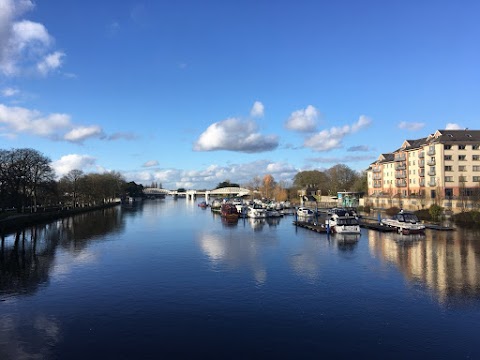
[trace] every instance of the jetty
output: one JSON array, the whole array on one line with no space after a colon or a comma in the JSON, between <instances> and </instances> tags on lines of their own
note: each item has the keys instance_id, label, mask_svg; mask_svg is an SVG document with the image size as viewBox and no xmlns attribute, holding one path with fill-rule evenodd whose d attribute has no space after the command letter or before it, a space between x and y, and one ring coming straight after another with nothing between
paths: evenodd
<instances>
[{"instance_id":1,"label":"jetty","mask_svg":"<svg viewBox=\"0 0 480 360\"><path fill-rule=\"evenodd\" d=\"M296 226L304 228L310 230L320 233L327 233L331 231L325 226L326 225L321 224L304 221L293 221L293 224Z\"/></svg>"}]
</instances>

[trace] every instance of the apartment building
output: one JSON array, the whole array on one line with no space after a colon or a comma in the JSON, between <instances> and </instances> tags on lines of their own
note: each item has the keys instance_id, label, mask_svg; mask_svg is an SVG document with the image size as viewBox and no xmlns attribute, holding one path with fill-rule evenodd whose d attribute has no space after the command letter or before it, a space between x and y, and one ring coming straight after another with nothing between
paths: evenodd
<instances>
[{"instance_id":1,"label":"apartment building","mask_svg":"<svg viewBox=\"0 0 480 360\"><path fill-rule=\"evenodd\" d=\"M381 154L376 161L372 163L367 171L368 177L368 197L399 199L417 198L422 199L424 203L415 202L418 208L434 203L451 208L458 207L472 207L475 196L480 198L480 130L466 130L439 130L425 138L414 140L405 140L399 148L391 153ZM461 200L461 204L453 203Z\"/></svg>"}]
</instances>

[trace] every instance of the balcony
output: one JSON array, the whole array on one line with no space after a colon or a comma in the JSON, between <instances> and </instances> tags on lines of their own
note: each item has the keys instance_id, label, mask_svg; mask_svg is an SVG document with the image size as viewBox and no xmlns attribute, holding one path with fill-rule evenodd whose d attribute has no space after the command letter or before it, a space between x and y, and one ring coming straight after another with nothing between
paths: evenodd
<instances>
[{"instance_id":1,"label":"balcony","mask_svg":"<svg viewBox=\"0 0 480 360\"><path fill-rule=\"evenodd\" d=\"M380 180L382 179L382 175L380 174L374 174L373 177L374 180Z\"/></svg>"},{"instance_id":2,"label":"balcony","mask_svg":"<svg viewBox=\"0 0 480 360\"><path fill-rule=\"evenodd\" d=\"M427 155L431 156L435 155L435 148L432 148L428 150Z\"/></svg>"},{"instance_id":3,"label":"balcony","mask_svg":"<svg viewBox=\"0 0 480 360\"><path fill-rule=\"evenodd\" d=\"M396 180L395 184L396 184L397 187L406 187L407 185L407 184L406 180Z\"/></svg>"},{"instance_id":4,"label":"balcony","mask_svg":"<svg viewBox=\"0 0 480 360\"><path fill-rule=\"evenodd\" d=\"M395 165L395 170L405 170L406 168L406 163L399 163Z\"/></svg>"},{"instance_id":5,"label":"balcony","mask_svg":"<svg viewBox=\"0 0 480 360\"><path fill-rule=\"evenodd\" d=\"M429 170L428 173L429 176L434 176L436 175L436 171L435 168L433 168Z\"/></svg>"},{"instance_id":6,"label":"balcony","mask_svg":"<svg viewBox=\"0 0 480 360\"><path fill-rule=\"evenodd\" d=\"M418 158L419 157L421 159L423 159L425 157L425 153L423 152L419 152Z\"/></svg>"},{"instance_id":7,"label":"balcony","mask_svg":"<svg viewBox=\"0 0 480 360\"><path fill-rule=\"evenodd\" d=\"M418 163L418 165L420 168L424 168L425 166L425 161L424 160L420 160Z\"/></svg>"},{"instance_id":8,"label":"balcony","mask_svg":"<svg viewBox=\"0 0 480 360\"><path fill-rule=\"evenodd\" d=\"M382 188L382 184L381 183L379 184L374 184L373 187L376 188Z\"/></svg>"},{"instance_id":9,"label":"balcony","mask_svg":"<svg viewBox=\"0 0 480 360\"><path fill-rule=\"evenodd\" d=\"M434 179L432 180L430 180L428 184L431 188L432 187L436 186L436 180Z\"/></svg>"},{"instance_id":10,"label":"balcony","mask_svg":"<svg viewBox=\"0 0 480 360\"><path fill-rule=\"evenodd\" d=\"M425 179L420 179L419 184L422 188L423 187L425 186Z\"/></svg>"},{"instance_id":11,"label":"balcony","mask_svg":"<svg viewBox=\"0 0 480 360\"><path fill-rule=\"evenodd\" d=\"M404 171L400 171L395 173L395 178L398 179L402 179L406 178L406 173Z\"/></svg>"},{"instance_id":12,"label":"balcony","mask_svg":"<svg viewBox=\"0 0 480 360\"><path fill-rule=\"evenodd\" d=\"M434 166L436 164L435 159L430 159L432 160L427 161L427 165L432 166Z\"/></svg>"},{"instance_id":13,"label":"balcony","mask_svg":"<svg viewBox=\"0 0 480 360\"><path fill-rule=\"evenodd\" d=\"M425 170L423 169L421 169L418 174L420 177L424 177L425 175Z\"/></svg>"},{"instance_id":14,"label":"balcony","mask_svg":"<svg viewBox=\"0 0 480 360\"><path fill-rule=\"evenodd\" d=\"M374 167L373 170L374 173L379 173L383 170L379 167Z\"/></svg>"},{"instance_id":15,"label":"balcony","mask_svg":"<svg viewBox=\"0 0 480 360\"><path fill-rule=\"evenodd\" d=\"M401 153L403 154L395 154L394 159L394 161L404 161L406 160L406 156L405 153Z\"/></svg>"}]
</instances>

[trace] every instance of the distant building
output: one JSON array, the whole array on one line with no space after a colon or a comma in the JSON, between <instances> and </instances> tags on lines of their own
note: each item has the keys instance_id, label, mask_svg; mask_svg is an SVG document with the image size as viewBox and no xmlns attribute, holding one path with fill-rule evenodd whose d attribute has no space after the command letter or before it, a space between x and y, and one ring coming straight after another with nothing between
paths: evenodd
<instances>
[{"instance_id":1,"label":"distant building","mask_svg":"<svg viewBox=\"0 0 480 360\"><path fill-rule=\"evenodd\" d=\"M390 153L380 154L377 160L370 165L367 171L368 177L368 200L375 205L384 207L409 205L413 209L427 207L434 203L454 211L478 207L480 200L480 130L466 130L439 130L425 138L404 141L400 148Z\"/></svg>"}]
</instances>

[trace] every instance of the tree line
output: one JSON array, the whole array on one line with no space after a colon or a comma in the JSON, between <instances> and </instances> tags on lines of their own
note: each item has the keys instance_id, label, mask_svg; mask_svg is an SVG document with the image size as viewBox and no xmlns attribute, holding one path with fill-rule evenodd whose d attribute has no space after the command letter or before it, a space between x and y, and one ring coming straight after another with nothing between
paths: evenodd
<instances>
[{"instance_id":1,"label":"tree line","mask_svg":"<svg viewBox=\"0 0 480 360\"><path fill-rule=\"evenodd\" d=\"M18 210L36 212L39 206L44 207L62 205L74 207L97 205L110 202L123 196L143 196L143 186L132 181L128 183L119 172L112 171L100 174L96 173L86 174L80 170L72 170L57 181L55 178L55 173L51 165L51 160L36 150L29 148L22 149L0 150L0 209L14 208ZM315 170L301 171L295 175L291 186L284 181L276 181L272 175L257 176L243 186L253 191L254 197L259 197L281 201L296 198L298 189L310 188L321 191L321 195L335 195L339 191L348 191L367 192L367 178L365 172L359 173L344 165L338 164L324 171ZM227 180L218 184L217 188L238 185Z\"/></svg>"},{"instance_id":2,"label":"tree line","mask_svg":"<svg viewBox=\"0 0 480 360\"><path fill-rule=\"evenodd\" d=\"M72 170L56 182L55 173L51 165L51 160L36 150L29 148L22 149L0 150L0 209L15 209L21 212L36 212L40 206L45 208L59 205L75 207L97 205L109 202L131 192L134 196L142 191L143 187L132 182L127 183L121 174L114 171L101 174L86 174L79 170Z\"/></svg>"}]
</instances>

